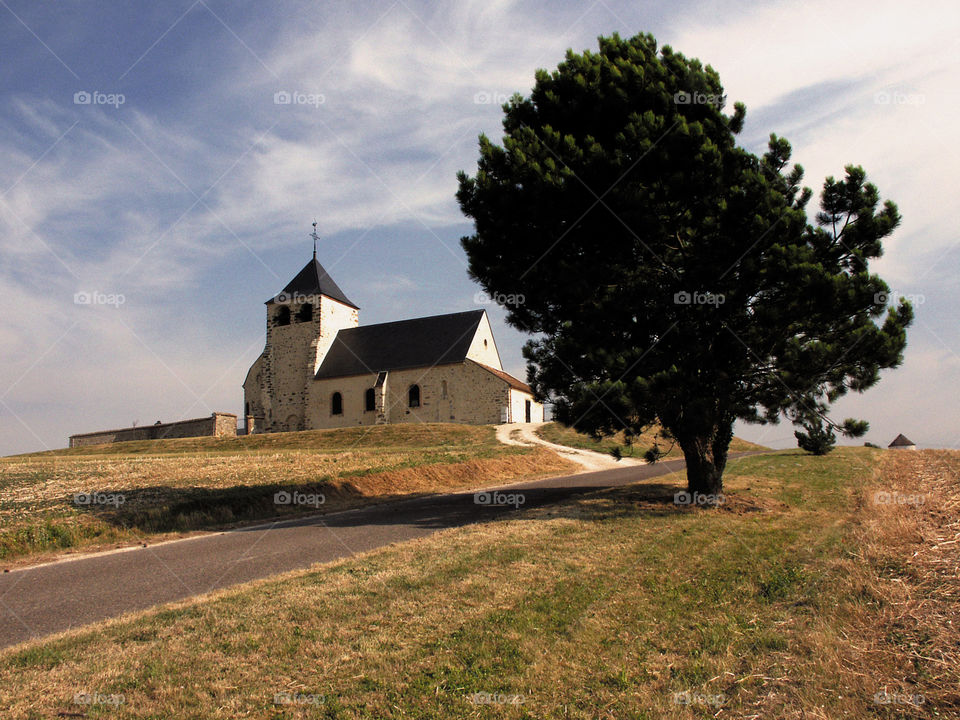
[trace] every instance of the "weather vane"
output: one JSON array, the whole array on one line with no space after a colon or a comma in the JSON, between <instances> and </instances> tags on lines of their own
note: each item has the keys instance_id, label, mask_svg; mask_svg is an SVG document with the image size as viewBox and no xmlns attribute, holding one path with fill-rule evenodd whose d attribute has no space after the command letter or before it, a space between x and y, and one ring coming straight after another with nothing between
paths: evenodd
<instances>
[{"instance_id":1,"label":"weather vane","mask_svg":"<svg viewBox=\"0 0 960 720\"><path fill-rule=\"evenodd\" d=\"M315 220L312 225L313 227L313 231L310 236L313 238L313 257L315 261L317 252L317 242L318 238L317 231L317 223Z\"/></svg>"}]
</instances>

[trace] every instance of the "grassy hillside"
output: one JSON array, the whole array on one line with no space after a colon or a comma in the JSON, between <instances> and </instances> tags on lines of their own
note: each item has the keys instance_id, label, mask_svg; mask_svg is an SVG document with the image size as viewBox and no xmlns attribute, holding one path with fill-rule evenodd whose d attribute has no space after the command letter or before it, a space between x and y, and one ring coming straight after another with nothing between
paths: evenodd
<instances>
[{"instance_id":1,"label":"grassy hillside","mask_svg":"<svg viewBox=\"0 0 960 720\"><path fill-rule=\"evenodd\" d=\"M35 561L57 551L94 548L164 539L187 533L299 513L336 510L408 494L440 491L570 470L573 466L544 450L504 446L496 441L494 428L486 426L419 424L286 433L234 438L195 438L121 443L0 459L0 561ZM310 505L279 505L274 502L276 492L311 494L318 501ZM75 495L92 493L108 503L76 504Z\"/></svg>"},{"instance_id":2,"label":"grassy hillside","mask_svg":"<svg viewBox=\"0 0 960 720\"><path fill-rule=\"evenodd\" d=\"M956 510L960 502L960 454L928 451L911 455L845 447L821 459L794 450L733 461L726 475L727 502L717 510L678 507L670 501L683 482L679 474L515 515L506 520L461 528L308 571L302 571L0 653L0 704L13 719L82 713L120 718L574 718L922 718L956 717L960 709L956 577ZM100 699L100 704L78 706L76 694ZM924 501L889 502L891 497Z\"/></svg>"},{"instance_id":3,"label":"grassy hillside","mask_svg":"<svg viewBox=\"0 0 960 720\"><path fill-rule=\"evenodd\" d=\"M634 439L632 445L627 445L623 433L596 441L587 434L565 426L554 421L543 426L537 432L543 439L558 444L605 453L611 453L618 447L623 456L641 458L652 445L656 436L656 429L652 430ZM730 453L767 449L763 446L734 437L730 446ZM665 457L683 459L683 454L678 445L674 447L672 441L666 441L661 438L659 444L662 450L670 449Z\"/></svg>"}]
</instances>

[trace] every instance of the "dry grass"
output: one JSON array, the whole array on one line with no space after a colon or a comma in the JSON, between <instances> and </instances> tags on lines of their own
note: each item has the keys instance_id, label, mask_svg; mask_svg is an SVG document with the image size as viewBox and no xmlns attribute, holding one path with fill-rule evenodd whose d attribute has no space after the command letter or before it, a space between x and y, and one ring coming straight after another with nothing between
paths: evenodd
<instances>
[{"instance_id":1,"label":"dry grass","mask_svg":"<svg viewBox=\"0 0 960 720\"><path fill-rule=\"evenodd\" d=\"M595 440L587 434L555 422L546 424L537 431L544 440L558 444L605 453L619 451L622 456L642 458L645 452L656 443L661 450L666 453L663 457L670 459L683 459L682 450L671 441L658 436L656 427L635 438L631 444L627 445L624 433L620 432L613 436ZM732 453L747 451L768 449L763 446L734 437L728 451Z\"/></svg>"},{"instance_id":2,"label":"dry grass","mask_svg":"<svg viewBox=\"0 0 960 720\"><path fill-rule=\"evenodd\" d=\"M0 704L12 718L39 718L74 712L122 718L433 718L468 717L617 719L957 717L957 551L958 453L902 455L844 447L822 459L792 451L734 460L725 479L728 502L717 511L676 507L670 499L683 484L680 474L513 515L507 520L461 528L314 569L264 581L0 653ZM870 504L877 490L924 494L922 506ZM81 692L124 697L120 707L75 705L71 698ZM891 698L924 695L918 707L874 702L885 689ZM473 693L501 694L519 705L475 704ZM290 692L317 703L275 705L275 694Z\"/></svg>"},{"instance_id":3,"label":"dry grass","mask_svg":"<svg viewBox=\"0 0 960 720\"><path fill-rule=\"evenodd\" d=\"M327 512L416 493L436 492L571 470L577 467L542 449L506 447L496 441L493 428L450 425L419 425L415 426L319 431L226 439L202 438L121 444L73 450L2 459L0 469L0 560L22 564L41 561L65 550L92 550L136 542L153 541L316 510L312 507L274 504L274 494L282 490L324 495L326 501L320 509ZM76 505L74 495L93 491L123 497L122 505Z\"/></svg>"},{"instance_id":4,"label":"dry grass","mask_svg":"<svg viewBox=\"0 0 960 720\"><path fill-rule=\"evenodd\" d=\"M960 452L925 449L918 452L886 451L882 464L882 485L866 492L857 500L862 503L848 555L838 564L840 573L847 578L848 592L861 599L839 610L849 613L845 641L835 659L837 670L865 692L878 693L890 703L882 705L877 717L935 717L934 708L947 712L940 717L960 717Z\"/></svg>"}]
</instances>

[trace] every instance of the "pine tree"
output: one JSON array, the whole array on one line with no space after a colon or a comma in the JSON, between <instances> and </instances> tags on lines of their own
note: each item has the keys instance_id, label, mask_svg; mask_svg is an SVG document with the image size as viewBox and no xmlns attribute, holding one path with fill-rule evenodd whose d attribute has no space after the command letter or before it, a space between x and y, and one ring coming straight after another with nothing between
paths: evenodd
<instances>
[{"instance_id":1,"label":"pine tree","mask_svg":"<svg viewBox=\"0 0 960 720\"><path fill-rule=\"evenodd\" d=\"M687 463L688 491L719 494L735 420L765 424L796 415L803 402L832 403L849 390L862 392L879 381L879 370L900 364L913 311L907 302L887 308L888 286L867 267L901 219L894 203L881 199L861 167L847 166L843 180L826 179L814 224L806 216L812 190L801 187L803 169L790 164L789 142L771 134L766 154L758 157L735 144L747 110L738 102L730 115L717 71L658 44L650 34L623 39L615 35L599 39L599 52L569 53L554 72L538 71L530 97L514 96L504 107L502 146L481 135L477 175L459 174L458 202L476 229L462 240L472 277L492 296L523 296L526 302L506 307L509 323L536 336L525 345L529 381L540 399L554 401L556 418L598 436L623 430L633 437L658 422L681 447Z\"/></svg>"}]
</instances>

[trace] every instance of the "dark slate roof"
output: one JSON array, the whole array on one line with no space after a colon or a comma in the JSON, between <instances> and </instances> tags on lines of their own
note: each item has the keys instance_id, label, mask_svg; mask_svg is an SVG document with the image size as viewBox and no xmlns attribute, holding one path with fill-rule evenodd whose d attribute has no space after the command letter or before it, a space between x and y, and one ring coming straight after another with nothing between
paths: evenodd
<instances>
[{"instance_id":1,"label":"dark slate roof","mask_svg":"<svg viewBox=\"0 0 960 720\"><path fill-rule=\"evenodd\" d=\"M376 372L456 363L464 361L483 315L483 309L465 312L427 317L339 330L315 377L319 379L365 374Z\"/></svg>"},{"instance_id":2,"label":"dark slate roof","mask_svg":"<svg viewBox=\"0 0 960 720\"><path fill-rule=\"evenodd\" d=\"M902 434L898 434L898 436L892 441L888 447L901 447L915 445L912 441L907 438Z\"/></svg>"},{"instance_id":3,"label":"dark slate roof","mask_svg":"<svg viewBox=\"0 0 960 720\"><path fill-rule=\"evenodd\" d=\"M266 304L278 302L288 302L298 296L323 295L354 308L360 308L349 300L314 256L279 294L268 300Z\"/></svg>"}]
</instances>

